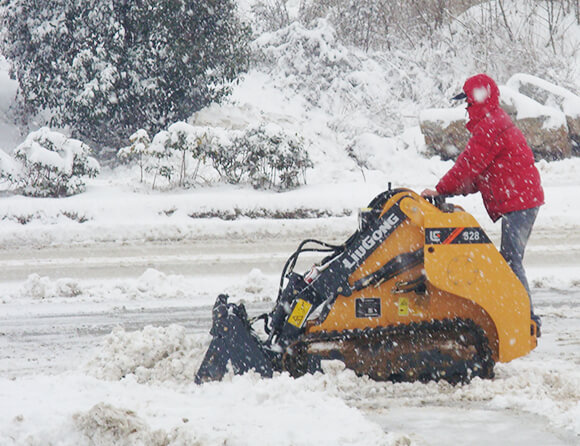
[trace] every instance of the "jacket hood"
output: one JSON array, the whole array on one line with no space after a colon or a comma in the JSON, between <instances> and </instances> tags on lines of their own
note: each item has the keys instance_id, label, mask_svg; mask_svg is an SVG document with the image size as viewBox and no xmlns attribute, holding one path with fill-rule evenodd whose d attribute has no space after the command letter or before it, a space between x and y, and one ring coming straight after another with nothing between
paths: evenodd
<instances>
[{"instance_id":1,"label":"jacket hood","mask_svg":"<svg viewBox=\"0 0 580 446\"><path fill-rule=\"evenodd\" d=\"M468 106L467 109L471 121L478 121L483 119L486 115L499 107L499 97L500 95L498 86L492 78L485 74L478 74L467 79L463 86L463 90L467 97L466 98Z\"/></svg>"}]
</instances>

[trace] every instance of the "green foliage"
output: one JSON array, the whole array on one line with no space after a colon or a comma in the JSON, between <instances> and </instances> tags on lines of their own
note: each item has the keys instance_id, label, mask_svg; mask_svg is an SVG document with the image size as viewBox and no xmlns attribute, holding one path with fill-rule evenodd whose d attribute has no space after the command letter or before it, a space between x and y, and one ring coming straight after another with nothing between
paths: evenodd
<instances>
[{"instance_id":1,"label":"green foliage","mask_svg":"<svg viewBox=\"0 0 580 446\"><path fill-rule=\"evenodd\" d=\"M153 134L173 122L185 119L193 113L229 93L229 86L248 65L250 29L237 18L235 0L146 0L135 2L123 0L0 0L5 12L2 22L4 30L0 50L11 62L20 87L19 93L20 109L23 120L30 119L36 112L47 110L52 113L52 124L71 126L75 135L100 147L120 147L129 135L141 128Z\"/></svg>"}]
</instances>

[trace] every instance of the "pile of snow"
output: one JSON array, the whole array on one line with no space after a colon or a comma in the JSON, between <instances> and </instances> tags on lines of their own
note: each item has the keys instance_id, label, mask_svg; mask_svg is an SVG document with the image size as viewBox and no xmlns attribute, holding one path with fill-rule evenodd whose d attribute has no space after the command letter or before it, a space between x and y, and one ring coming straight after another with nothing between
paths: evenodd
<instances>
[{"instance_id":1,"label":"pile of snow","mask_svg":"<svg viewBox=\"0 0 580 446\"><path fill-rule=\"evenodd\" d=\"M128 333L123 328L117 328L105 338L103 347L99 353L87 363L85 367L88 373L100 379L111 380L118 380L130 374L134 375L136 380L141 383L170 380L178 382L192 383L209 344L208 336L198 336L188 335L184 327L173 324L168 327L159 327L147 326L144 330Z\"/></svg>"},{"instance_id":2,"label":"pile of snow","mask_svg":"<svg viewBox=\"0 0 580 446\"><path fill-rule=\"evenodd\" d=\"M72 279L59 279L55 281L45 276L42 277L35 273L30 275L17 292L17 295L28 297L34 299L48 299L58 297L72 298L77 297L85 292L80 285L79 282ZM5 301L6 303L6 296L4 296Z\"/></svg>"},{"instance_id":3,"label":"pile of snow","mask_svg":"<svg viewBox=\"0 0 580 446\"><path fill-rule=\"evenodd\" d=\"M279 444L285 446L313 444L328 445L361 445L365 444L396 445L411 445L408 436L392 433L388 434L337 395L341 380L355 382L356 378L353 373L343 372L338 378L328 380L312 376L296 380L284 374L268 381L255 374L228 377L224 382L198 386L187 384L163 385L138 383L131 375L115 384L78 374L67 374L66 380L56 377L18 380L4 392L4 397L15 403L0 408L0 442L10 444L29 444L56 443L62 445L132 445L136 444L155 445ZM0 385L3 389L6 383L0 377ZM39 392L36 396L29 392L35 389ZM25 393L23 386L29 386Z\"/></svg>"}]
</instances>

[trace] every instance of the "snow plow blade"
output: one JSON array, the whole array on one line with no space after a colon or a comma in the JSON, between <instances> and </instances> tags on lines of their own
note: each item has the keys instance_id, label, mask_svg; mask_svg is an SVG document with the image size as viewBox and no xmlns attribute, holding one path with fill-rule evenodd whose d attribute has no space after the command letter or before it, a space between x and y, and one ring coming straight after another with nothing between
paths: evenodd
<instances>
[{"instance_id":1,"label":"snow plow blade","mask_svg":"<svg viewBox=\"0 0 580 446\"><path fill-rule=\"evenodd\" d=\"M197 384L212 381L220 381L228 371L229 366L237 376L253 369L264 377L272 377L273 371L272 365L260 343L252 331L244 305L227 304L228 296L221 294L217 299L212 311L213 323L210 333L213 338L195 378Z\"/></svg>"}]
</instances>

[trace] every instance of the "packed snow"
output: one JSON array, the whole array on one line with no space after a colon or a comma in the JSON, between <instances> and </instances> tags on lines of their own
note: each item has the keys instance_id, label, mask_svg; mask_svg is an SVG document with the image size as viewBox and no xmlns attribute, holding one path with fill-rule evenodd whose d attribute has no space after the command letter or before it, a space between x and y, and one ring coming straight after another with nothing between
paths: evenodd
<instances>
[{"instance_id":1,"label":"packed snow","mask_svg":"<svg viewBox=\"0 0 580 446\"><path fill-rule=\"evenodd\" d=\"M218 293L227 292L233 302L245 302L252 313L271 310L283 264L301 239L312 238L341 243L357 228L357 212L389 185L417 190L433 186L453 163L423 156L424 142L418 126L419 104L410 99L400 103L401 128L393 128L384 87L388 77L382 64L337 46L325 21L309 31L297 24L257 41L277 64L272 71L256 68L243 78L225 104L202 110L191 121L202 127L241 129L258 122L271 122L307 138L314 164L303 187L282 193L221 184L159 191L139 182L139 167L102 168L99 177L88 180L86 192L66 198L29 198L0 191L0 445L255 445L343 445L428 446L453 444L580 445L580 188L580 158L537 163L546 194L527 252L526 265L535 306L544 323L538 347L527 356L496 367L496 378L454 386L444 383L380 383L356 376L339 362L324 362L324 373L294 379L283 373L266 380L253 373L242 376L227 375L223 382L197 385L192 381L208 346L211 306ZM305 91L299 77L285 77L285 65L304 62L294 49L310 39L327 43L320 57L331 57L349 75L334 80L331 73L316 73L325 85L319 91ZM10 124L7 104L15 91L15 83L8 78L6 62L0 59L0 146L7 154L25 140ZM473 214L497 246L501 227L488 219L478 195L452 199ZM465 111L449 109L440 119L444 121ZM458 92L464 79L444 80ZM426 81L417 99L425 98L432 86ZM343 151L348 145L364 166ZM501 92L516 90L516 79ZM294 213L306 218L287 218Z\"/></svg>"}]
</instances>

